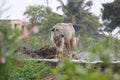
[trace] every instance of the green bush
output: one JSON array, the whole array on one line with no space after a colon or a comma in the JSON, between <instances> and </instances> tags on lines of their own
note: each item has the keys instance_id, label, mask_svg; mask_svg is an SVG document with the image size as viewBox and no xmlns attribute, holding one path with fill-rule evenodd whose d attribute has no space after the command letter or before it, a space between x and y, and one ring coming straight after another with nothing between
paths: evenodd
<instances>
[{"instance_id":1,"label":"green bush","mask_svg":"<svg viewBox=\"0 0 120 80\"><path fill-rule=\"evenodd\" d=\"M99 65L98 68L93 67L96 65L93 66L89 64L90 65L86 65L86 68L84 65L80 64L78 64L74 63L67 59L65 59L63 63L62 61L57 67L57 68L52 70L53 74L56 74L58 76L57 80L120 80L120 77L118 75L119 73L118 72L114 73L112 69L112 67L108 66L110 67L108 67L103 71ZM114 69L117 68L119 68L119 65L118 67L114 67Z\"/></svg>"},{"instance_id":2,"label":"green bush","mask_svg":"<svg viewBox=\"0 0 120 80\"><path fill-rule=\"evenodd\" d=\"M38 39L34 36L30 37L30 42L29 39L27 43L27 41L23 43L22 41L18 39L20 35L21 35L19 30L15 29L13 29L9 26L11 26L9 21L0 21L0 80L23 80L38 79L38 80L46 75L46 74L49 75L51 67L46 63L39 63L36 61L20 61L17 59L15 59L15 55L14 52L17 46L21 46L19 45L22 44L26 43L25 45L31 46L29 47L32 48L38 46L40 41L39 40L41 40L42 39L40 36L38 41ZM1 58L4 58L5 60L5 62L3 62L2 63Z\"/></svg>"},{"instance_id":3,"label":"green bush","mask_svg":"<svg viewBox=\"0 0 120 80\"><path fill-rule=\"evenodd\" d=\"M14 64L11 68L11 76L10 74L11 80L34 80L38 79L39 80L41 78L47 76L45 75L50 75L51 66L47 63L35 61L29 60L30 61L26 60L22 60L22 61L17 60L13 62L15 63L12 64Z\"/></svg>"},{"instance_id":4,"label":"green bush","mask_svg":"<svg viewBox=\"0 0 120 80\"><path fill-rule=\"evenodd\" d=\"M3 21L5 20L2 21L1 19L0 24L0 80L9 80L10 74L12 73L9 73L10 68L8 67L12 66L11 63L12 60L14 60L14 55L13 54L17 44L16 43L17 39L20 34L20 31L12 29L11 26L10 21ZM5 59L4 60L2 63L1 58Z\"/></svg>"},{"instance_id":5,"label":"green bush","mask_svg":"<svg viewBox=\"0 0 120 80\"><path fill-rule=\"evenodd\" d=\"M120 80L120 76L118 76L120 73L119 69L120 65L119 63L117 64L111 64L109 58L108 59L108 54L112 54L111 53L115 54L119 54L120 52L120 47L119 43L120 45L120 40L112 37L113 36L107 36L109 37L104 37L104 38L99 40L99 41L94 42L94 40L90 38L87 38L86 42L85 40L86 45L83 45L82 48L85 46L88 46L83 49L86 50L90 53L100 54L100 59L104 62L99 65L95 64L89 65L91 64L86 64L85 66L81 64L80 65L76 63L71 62L70 60L66 59L62 62L60 63L56 69L53 69L53 73L59 75L59 78L56 80Z\"/></svg>"},{"instance_id":6,"label":"green bush","mask_svg":"<svg viewBox=\"0 0 120 80\"><path fill-rule=\"evenodd\" d=\"M87 52L91 53L89 52L99 54L100 52L100 54L104 53L107 54L112 53L119 54L120 52L120 48L119 50L120 46L119 43L120 45L120 40L116 38L115 38L110 35L110 36L103 37L99 39L96 39L89 37L84 38L80 36L79 39L78 44L75 46L76 50L79 50L83 52Z\"/></svg>"},{"instance_id":7,"label":"green bush","mask_svg":"<svg viewBox=\"0 0 120 80\"><path fill-rule=\"evenodd\" d=\"M4 64L0 63L0 80L12 80L10 78L11 72L10 71L11 69L10 68L12 65L11 61L12 63L13 59L8 58L4 59L6 60L6 63Z\"/></svg>"}]
</instances>

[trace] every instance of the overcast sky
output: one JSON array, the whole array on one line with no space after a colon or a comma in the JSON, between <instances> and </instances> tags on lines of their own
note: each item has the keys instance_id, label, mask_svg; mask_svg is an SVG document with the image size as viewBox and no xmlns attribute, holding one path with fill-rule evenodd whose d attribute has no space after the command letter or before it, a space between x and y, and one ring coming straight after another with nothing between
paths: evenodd
<instances>
[{"instance_id":1,"label":"overcast sky","mask_svg":"<svg viewBox=\"0 0 120 80\"><path fill-rule=\"evenodd\" d=\"M25 18L23 16L23 12L24 12L27 6L32 5L39 5L44 4L42 5L47 5L46 2L46 0L4 0L0 0L0 9L1 7L4 8L9 7L9 10L5 11L0 18L4 18L15 19L20 19ZM91 0L93 1L93 5L91 11L92 13L98 16L100 16L101 12L100 13L100 8L102 8L102 4L101 6L102 3L111 2L115 0ZM60 5L57 1L58 0L48 0L49 2L49 7L51 7L53 11L58 13L61 14L62 14L61 10L56 10L56 8L59 4ZM5 1L5 5L3 7L2 3ZM63 0L64 2L67 0Z\"/></svg>"}]
</instances>

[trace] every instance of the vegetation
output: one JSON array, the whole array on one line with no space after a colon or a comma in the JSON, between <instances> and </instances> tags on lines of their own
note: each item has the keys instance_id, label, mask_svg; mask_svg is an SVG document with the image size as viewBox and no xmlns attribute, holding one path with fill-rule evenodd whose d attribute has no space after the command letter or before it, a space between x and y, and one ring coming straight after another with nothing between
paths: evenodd
<instances>
[{"instance_id":1,"label":"vegetation","mask_svg":"<svg viewBox=\"0 0 120 80\"><path fill-rule=\"evenodd\" d=\"M13 62L13 66L10 67L10 72L11 72L10 76L11 80L22 80L20 79L25 80L38 80L46 76L46 75L50 75L51 67L52 66L48 63L41 62L29 60L28 61L26 60L16 60Z\"/></svg>"},{"instance_id":2,"label":"vegetation","mask_svg":"<svg viewBox=\"0 0 120 80\"><path fill-rule=\"evenodd\" d=\"M75 1L67 0L67 4L65 5L62 0L57 0L60 2L61 6L58 6L58 10L60 8L62 8L62 10L64 14L66 22L70 22L74 24L80 23L80 22L83 18L85 15L89 15L90 14L89 10L92 4L92 2L91 1L87 1L85 4L85 0L77 0Z\"/></svg>"},{"instance_id":3,"label":"vegetation","mask_svg":"<svg viewBox=\"0 0 120 80\"><path fill-rule=\"evenodd\" d=\"M0 80L37 80L41 79L46 76L52 75L56 75L58 77L57 80L120 80L119 74L120 74L119 68L120 66L119 64L109 65L110 60L108 58L108 54L117 54L115 55L119 57L120 49L120 40L111 36L111 35L107 36L103 35L102 36L98 33L98 29L101 25L99 21L98 22L98 17L94 15L89 11L92 5L92 1L78 0L75 1L67 0L67 4L65 5L62 0L58 0L61 4L61 6L58 6L58 10L61 7L64 14L62 15L57 14L59 13L55 13L48 7L43 6L45 5L29 6L27 7L25 13L24 11L24 15L26 15L30 22L31 23L25 26L28 31L29 35L28 37L24 39L20 38L20 37L25 35L21 32L25 32L22 30L20 31L16 29L13 29L9 26L11 26L10 21L4 21L0 20ZM94 54L92 55L99 54L101 59L105 62L101 65L96 66L98 67L88 64L85 65L81 64L75 64L66 58L55 67L53 67L48 63L39 62L30 60L30 61L19 59L18 56L15 56L17 53L15 53L15 49L22 46L33 50L41 47L45 45L49 44L53 47L52 41L50 41L50 37L49 31L52 26L60 22L69 22L73 23L76 30L77 38L78 38L77 43L75 46L75 51L73 52L79 53L81 52L85 54L88 53ZM103 20L108 20L110 26L106 26L111 28L111 30L120 25L118 24L119 18L119 0L115 0L115 1L111 3L103 4L104 9L102 9L102 14ZM34 34L30 32L33 28L36 24L37 25L39 30L40 31L35 34ZM22 55L22 53L18 53L20 54ZM105 67L101 66L106 66L106 69ZM1 12L1 7L0 10Z\"/></svg>"},{"instance_id":4,"label":"vegetation","mask_svg":"<svg viewBox=\"0 0 120 80\"><path fill-rule=\"evenodd\" d=\"M109 3L107 3L103 4L103 8L101 9L102 11L102 19L105 21L106 25L106 30L111 32L111 31L115 29L115 28L120 26L120 22L119 24L120 20L120 5L119 7L120 3L120 0L114 0L113 2Z\"/></svg>"},{"instance_id":5,"label":"vegetation","mask_svg":"<svg viewBox=\"0 0 120 80\"><path fill-rule=\"evenodd\" d=\"M99 41L95 41L91 38L87 38L86 42L84 43L82 42L83 45L86 45L86 47L82 46L83 51L88 51L89 53L93 53L93 57L91 58L94 58L97 53L100 57L100 59L105 63L101 64L84 64L80 63L82 64L72 63L68 58L64 58L64 62L59 63L57 67L54 69L52 69L52 73L57 75L58 76L57 80L102 80L100 79L105 80L119 80L120 78L118 75L120 74L120 71L118 70L120 65L118 64L111 64L111 60L110 59L112 58L108 58L109 53L110 54L114 54L118 56L120 52L119 48L120 46L116 44L120 44L120 40L117 39L112 37L113 36L108 36L106 37L102 38L104 39L99 39ZM116 60L119 60L119 58L116 58ZM78 48L81 49L81 47Z\"/></svg>"},{"instance_id":6,"label":"vegetation","mask_svg":"<svg viewBox=\"0 0 120 80\"><path fill-rule=\"evenodd\" d=\"M64 19L63 16L53 12L50 7L46 7L43 5L38 5L36 6L29 6L27 7L25 13L24 11L24 15L28 15L26 16L28 17L30 21L30 25L28 26L33 27L34 25L38 25L39 27L39 32L40 36L46 40L47 40L50 35L48 34L50 29L53 28L51 27L60 22L63 22ZM44 35L45 34L47 35Z\"/></svg>"},{"instance_id":7,"label":"vegetation","mask_svg":"<svg viewBox=\"0 0 120 80\"><path fill-rule=\"evenodd\" d=\"M70 60L66 59L65 58L65 62L60 63L57 67L57 68L52 70L53 74L56 74L58 76L57 79L58 80L102 80L100 79L105 80L119 80L120 78L119 76L118 76L120 72L119 73L118 68L120 65L118 64L119 65L114 65L114 67L109 65L110 66L106 68L108 69L102 69L102 67L99 67L103 65L98 65L100 66L96 68L96 67L92 65L88 65L80 64L80 65L72 63ZM105 63L104 66L107 66ZM116 66L116 70L115 71L115 66Z\"/></svg>"},{"instance_id":8,"label":"vegetation","mask_svg":"<svg viewBox=\"0 0 120 80\"><path fill-rule=\"evenodd\" d=\"M62 10L64 14L63 16L65 16L64 18L65 22L71 22L71 23L76 26L74 26L76 30L76 34L79 35L80 33L81 37L88 36L92 36L92 37L98 32L96 32L98 28L99 26L100 28L100 24L98 20L98 17L92 14L90 11L92 5L92 1L78 0L73 1L69 0L67 0L67 4L65 5L62 0L57 0L60 2L61 6L58 6L58 10L60 8L62 8Z\"/></svg>"},{"instance_id":9,"label":"vegetation","mask_svg":"<svg viewBox=\"0 0 120 80\"><path fill-rule=\"evenodd\" d=\"M24 15L26 15L28 19L29 17L29 19L32 24L40 24L45 18L48 13L51 13L51 9L48 7L43 6L45 5L40 5L36 6L29 6L27 7L25 13L24 11Z\"/></svg>"},{"instance_id":10,"label":"vegetation","mask_svg":"<svg viewBox=\"0 0 120 80\"><path fill-rule=\"evenodd\" d=\"M3 80L8 80L10 75L9 71L9 67L11 64L11 62L14 58L13 54L17 44L16 45L16 40L19 34L19 31L11 29L10 26L11 26L9 21L0 21L0 79Z\"/></svg>"}]
</instances>

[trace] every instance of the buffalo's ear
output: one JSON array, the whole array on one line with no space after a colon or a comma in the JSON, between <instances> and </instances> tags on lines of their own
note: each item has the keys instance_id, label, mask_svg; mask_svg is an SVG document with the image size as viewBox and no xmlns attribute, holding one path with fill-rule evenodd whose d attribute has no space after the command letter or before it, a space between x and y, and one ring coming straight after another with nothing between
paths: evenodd
<instances>
[{"instance_id":1,"label":"buffalo's ear","mask_svg":"<svg viewBox=\"0 0 120 80\"><path fill-rule=\"evenodd\" d=\"M54 31L56 29L53 28L51 29L50 30L50 31Z\"/></svg>"}]
</instances>

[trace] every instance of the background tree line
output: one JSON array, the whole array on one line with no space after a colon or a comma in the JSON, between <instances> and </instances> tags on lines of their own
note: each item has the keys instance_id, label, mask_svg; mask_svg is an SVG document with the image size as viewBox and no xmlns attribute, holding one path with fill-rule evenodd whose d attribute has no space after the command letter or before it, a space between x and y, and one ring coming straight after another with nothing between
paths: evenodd
<instances>
[{"instance_id":1,"label":"background tree line","mask_svg":"<svg viewBox=\"0 0 120 80\"><path fill-rule=\"evenodd\" d=\"M109 32L113 31L116 27L120 27L120 0L114 0L113 2L109 3L102 4L103 8L101 9L102 13L102 20L103 20L106 27L105 30L109 31Z\"/></svg>"},{"instance_id":2,"label":"background tree line","mask_svg":"<svg viewBox=\"0 0 120 80\"><path fill-rule=\"evenodd\" d=\"M100 27L99 18L91 13L90 10L92 5L92 1L89 1L85 2L85 0L77 0L75 1L67 0L67 4L64 4L62 0L58 0L58 1L60 4L61 5L56 8L59 9L61 8L63 12L63 15L61 15L52 11L50 7L45 7L44 5L30 6L27 7L25 12L24 13L25 16L26 14L29 19L31 24L36 24L40 26L39 28L40 28L41 33L43 33L47 31L47 33L49 29L57 23L61 22L65 22L72 23L74 26L76 30L76 34L79 35L79 34L83 36L91 36L96 34L97 32L98 27Z\"/></svg>"},{"instance_id":3,"label":"background tree line","mask_svg":"<svg viewBox=\"0 0 120 80\"><path fill-rule=\"evenodd\" d=\"M71 0L67 0L67 1L66 5L62 0L58 0L58 1L60 4L61 5L56 8L58 9L62 9L63 13L63 15L61 15L52 11L53 10L49 7L46 7L43 5L29 6L27 7L25 12L24 13L25 16L26 14L29 19L31 24L35 24L41 26L39 27L41 32L41 33L45 33L47 31L48 33L48 31L51 27L57 23L62 22L69 22L73 24L76 30L76 34L81 36L83 37L87 36L95 38L99 36L100 38L101 36L98 32L98 28L103 27L101 26L106 26L105 30L108 31L108 30L111 31L117 27L119 26L120 17L119 13L120 9L119 4L120 6L120 1L118 0L113 1L115 2L107 3L103 4L103 8L101 10L102 14L102 18L104 22L104 24L100 23L99 20L100 17L96 16L92 13L91 14L90 10L93 4L91 0L88 1L84 0L74 0L76 1Z\"/></svg>"}]
</instances>

